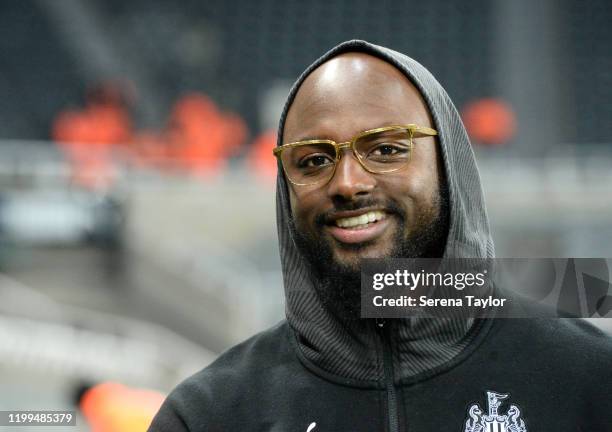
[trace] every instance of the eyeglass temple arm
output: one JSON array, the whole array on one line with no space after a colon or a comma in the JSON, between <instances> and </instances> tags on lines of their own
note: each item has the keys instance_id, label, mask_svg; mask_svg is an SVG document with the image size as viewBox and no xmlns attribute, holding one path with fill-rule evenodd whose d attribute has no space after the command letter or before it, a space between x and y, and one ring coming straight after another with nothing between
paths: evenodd
<instances>
[{"instance_id":1,"label":"eyeglass temple arm","mask_svg":"<svg viewBox=\"0 0 612 432\"><path fill-rule=\"evenodd\" d=\"M438 135L437 131L434 129L427 127L417 126L412 129L412 132L414 137L423 136L433 136ZM419 136L415 135L415 133L421 134Z\"/></svg>"}]
</instances>

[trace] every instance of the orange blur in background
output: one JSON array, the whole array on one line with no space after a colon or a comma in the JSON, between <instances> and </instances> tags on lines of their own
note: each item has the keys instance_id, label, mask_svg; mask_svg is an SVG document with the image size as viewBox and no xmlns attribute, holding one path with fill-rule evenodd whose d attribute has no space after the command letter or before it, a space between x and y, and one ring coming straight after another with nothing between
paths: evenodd
<instances>
[{"instance_id":1,"label":"orange blur in background","mask_svg":"<svg viewBox=\"0 0 612 432\"><path fill-rule=\"evenodd\" d=\"M506 143L515 136L516 128L516 120L512 109L507 103L500 99L492 98L482 98L469 103L462 109L462 117L469 135L471 139L481 144L492 145L501 145Z\"/></svg>"},{"instance_id":2,"label":"orange blur in background","mask_svg":"<svg viewBox=\"0 0 612 432\"><path fill-rule=\"evenodd\" d=\"M152 390L131 388L120 383L109 382L96 385L85 392L80 400L80 408L93 432L145 432L159 409L165 397L163 394Z\"/></svg>"}]
</instances>

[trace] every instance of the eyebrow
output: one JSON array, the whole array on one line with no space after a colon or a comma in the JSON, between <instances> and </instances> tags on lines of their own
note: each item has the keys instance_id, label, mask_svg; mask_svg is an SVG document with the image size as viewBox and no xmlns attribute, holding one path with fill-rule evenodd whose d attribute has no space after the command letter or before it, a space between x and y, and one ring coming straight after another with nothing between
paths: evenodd
<instances>
[{"instance_id":1,"label":"eyebrow","mask_svg":"<svg viewBox=\"0 0 612 432\"><path fill-rule=\"evenodd\" d=\"M311 136L307 136L291 142L298 142L314 140L330 140L334 141L330 138L324 138Z\"/></svg>"},{"instance_id":2,"label":"eyebrow","mask_svg":"<svg viewBox=\"0 0 612 432\"><path fill-rule=\"evenodd\" d=\"M296 143L305 141L316 140L318 141L325 140L337 142L331 138L327 138L311 136L305 136L307 137L302 137L298 139L284 142L283 144Z\"/></svg>"},{"instance_id":3,"label":"eyebrow","mask_svg":"<svg viewBox=\"0 0 612 432\"><path fill-rule=\"evenodd\" d=\"M340 142L342 141L337 141L330 138L310 136L306 136L306 137L299 138L301 139L291 141L287 141L287 143L291 143L298 142L313 140L330 140L336 142ZM378 126L366 129L364 129L359 132L351 137L352 138L359 134L364 132L368 130L376 129L377 128L405 124L403 123L391 122L382 122L384 123ZM406 124L410 124L408 123L404 123Z\"/></svg>"}]
</instances>

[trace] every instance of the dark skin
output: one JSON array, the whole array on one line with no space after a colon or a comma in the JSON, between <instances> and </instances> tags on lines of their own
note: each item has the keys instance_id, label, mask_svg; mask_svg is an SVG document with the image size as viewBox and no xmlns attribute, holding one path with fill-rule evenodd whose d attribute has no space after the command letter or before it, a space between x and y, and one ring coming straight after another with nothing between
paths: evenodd
<instances>
[{"instance_id":1,"label":"dark skin","mask_svg":"<svg viewBox=\"0 0 612 432\"><path fill-rule=\"evenodd\" d=\"M410 242L411 233L426 229L428 225L434 223L440 211L439 189L444 177L439 149L433 136L414 139L414 149L409 163L401 171L384 174L373 174L365 170L354 157L350 149L344 149L334 175L326 185L296 186L288 182L292 214L296 228L302 235L327 245L336 264L347 270L358 271L360 258L382 258L392 256L397 238ZM322 64L302 84L289 110L284 127L283 143L315 138L330 139L340 142L347 141L362 131L389 125L416 124L420 126L433 127L430 113L419 91L398 69L380 59L363 53L344 53ZM383 210L386 215L382 231L364 243L344 243L332 234L335 219L362 214L369 210Z\"/></svg>"}]
</instances>

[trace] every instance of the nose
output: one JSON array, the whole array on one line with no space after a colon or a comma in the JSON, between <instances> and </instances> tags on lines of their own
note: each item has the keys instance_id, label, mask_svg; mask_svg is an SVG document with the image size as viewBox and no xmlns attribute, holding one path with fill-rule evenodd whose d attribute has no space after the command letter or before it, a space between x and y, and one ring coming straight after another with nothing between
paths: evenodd
<instances>
[{"instance_id":1,"label":"nose","mask_svg":"<svg viewBox=\"0 0 612 432\"><path fill-rule=\"evenodd\" d=\"M366 170L359 162L354 154L348 149L344 149L336 168L334 175L328 184L328 194L333 200L350 201L369 195L376 185L376 179L374 175Z\"/></svg>"}]
</instances>

